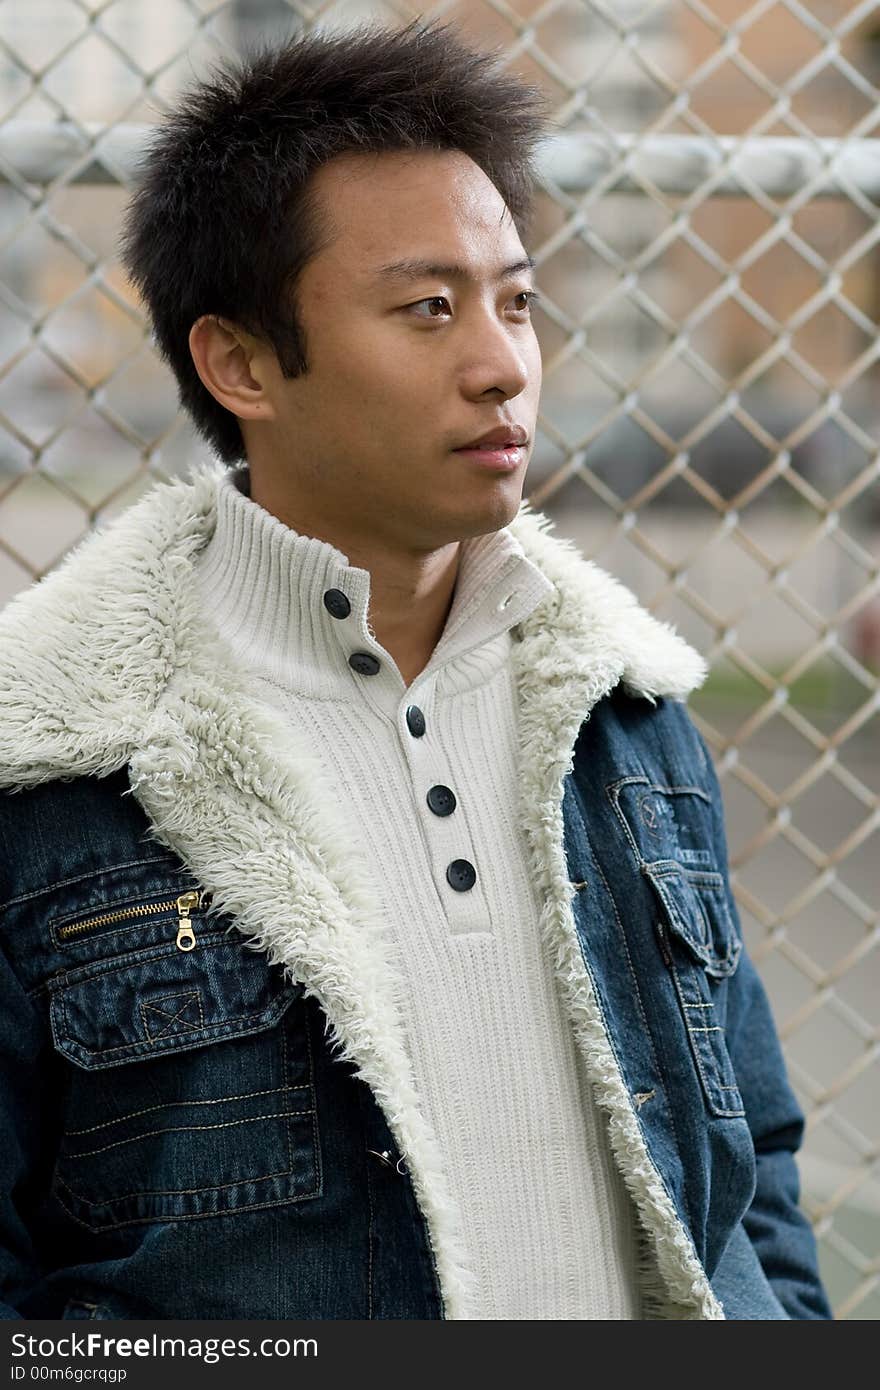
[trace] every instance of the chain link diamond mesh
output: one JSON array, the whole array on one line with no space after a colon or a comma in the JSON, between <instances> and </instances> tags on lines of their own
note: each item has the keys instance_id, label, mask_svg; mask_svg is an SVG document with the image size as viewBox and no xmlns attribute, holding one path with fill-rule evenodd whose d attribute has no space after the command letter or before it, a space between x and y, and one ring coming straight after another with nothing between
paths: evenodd
<instances>
[{"instance_id":1,"label":"chain link diamond mesh","mask_svg":"<svg viewBox=\"0 0 880 1390\"><path fill-rule=\"evenodd\" d=\"M543 151L532 246L542 298L535 317L544 357L543 411L527 487L532 501L710 657L713 674L690 708L713 750L724 790L735 888L748 943L771 994L793 1082L809 1119L801 1163L804 1195L838 1318L875 1318L880 1313L877 878L880 658L878 322L880 249L880 18L877 4L828 0L474 0L417 11L402 4L304 4L273 0L0 0L0 603L52 567L91 526L100 525L158 478L182 472L204 448L177 409L176 392L116 257L119 219L145 129L212 60L256 39L372 19L401 23L417 13L454 20L473 41L503 48L509 66L552 96L556 132Z\"/></svg>"}]
</instances>

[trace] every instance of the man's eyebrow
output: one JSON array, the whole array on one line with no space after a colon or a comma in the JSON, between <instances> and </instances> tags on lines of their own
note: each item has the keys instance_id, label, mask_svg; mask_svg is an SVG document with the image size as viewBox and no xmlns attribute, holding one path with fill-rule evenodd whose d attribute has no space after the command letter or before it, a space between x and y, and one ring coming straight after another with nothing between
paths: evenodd
<instances>
[{"instance_id":1,"label":"man's eyebrow","mask_svg":"<svg viewBox=\"0 0 880 1390\"><path fill-rule=\"evenodd\" d=\"M377 268L375 275L384 280L413 280L423 278L440 278L474 283L476 277L464 266L457 264L438 263L423 259L412 258L398 261ZM496 273L495 280L499 283L536 266L536 261L531 255L525 258L507 266Z\"/></svg>"}]
</instances>

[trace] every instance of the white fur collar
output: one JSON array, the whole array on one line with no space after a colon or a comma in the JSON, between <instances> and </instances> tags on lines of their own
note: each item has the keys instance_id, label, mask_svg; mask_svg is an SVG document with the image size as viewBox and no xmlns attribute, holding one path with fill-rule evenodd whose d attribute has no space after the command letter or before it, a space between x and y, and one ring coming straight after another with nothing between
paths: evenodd
<instances>
[{"instance_id":1,"label":"white fur collar","mask_svg":"<svg viewBox=\"0 0 880 1390\"><path fill-rule=\"evenodd\" d=\"M142 743L144 720L156 709L174 673L185 670L197 625L190 603L192 559L214 529L216 485L226 470L214 463L195 471L192 480L157 485L105 530L86 537L51 575L13 600L0 615L0 696L4 713L0 734L0 785L32 783L59 776L104 773L125 764ZM550 535L550 520L524 503L510 530L558 591L522 623L521 659L535 694L548 679L556 688L575 678L585 697L580 717L620 681L635 695L684 698L706 677L704 660L668 625L655 620L619 581L579 555L573 543Z\"/></svg>"},{"instance_id":2,"label":"white fur collar","mask_svg":"<svg viewBox=\"0 0 880 1390\"><path fill-rule=\"evenodd\" d=\"M103 532L88 537L50 576L12 602L0 618L0 786L22 787L59 777L104 775L128 764L132 791L151 821L155 837L178 853L215 897L212 911L232 914L241 931L320 1001L340 1055L353 1063L382 1106L408 1167L427 1222L448 1318L465 1317L472 1281L435 1137L422 1114L404 1043L398 1002L401 985L385 948L386 925L374 898L368 866L354 858L323 796L322 768L312 748L293 738L278 714L255 701L222 645L200 618L192 578L193 558L212 532L221 467L214 462L184 481L158 485ZM576 937L562 839L562 789L580 724L593 706L620 682L634 695L683 698L705 678L705 662L671 627L656 621L624 586L548 532L548 520L524 505L510 529L556 589L521 623L513 657L519 694L521 812L533 871L545 905L541 926L600 1105L606 1112L613 1151L648 1236L654 1317L717 1318L723 1315L652 1160L614 1055Z\"/></svg>"}]
</instances>

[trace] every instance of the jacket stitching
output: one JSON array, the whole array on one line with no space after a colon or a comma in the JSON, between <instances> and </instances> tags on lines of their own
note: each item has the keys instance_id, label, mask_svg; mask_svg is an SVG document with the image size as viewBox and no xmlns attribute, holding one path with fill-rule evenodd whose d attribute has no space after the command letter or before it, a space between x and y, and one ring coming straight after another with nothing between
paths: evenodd
<instances>
[{"instance_id":1,"label":"jacket stitching","mask_svg":"<svg viewBox=\"0 0 880 1390\"><path fill-rule=\"evenodd\" d=\"M661 792L683 792L697 794L706 802L714 818L715 808L712 796L702 788L694 785L669 785L651 781L646 777L633 775L607 784L604 789L614 812L632 849L638 868L650 878L655 885L671 922L677 921L672 905L668 903L663 888L664 880L673 876L704 889L721 894L726 891L723 875L715 871L688 869L677 861L658 860L650 862L644 858L620 803L619 793L622 786L641 783ZM700 941L712 944L712 932L704 907L696 894L696 905L705 928ZM732 930L733 955L716 958L726 964L738 959L741 946ZM666 873L657 867L668 863L670 867ZM688 940L692 939L685 921L684 930Z\"/></svg>"},{"instance_id":2,"label":"jacket stitching","mask_svg":"<svg viewBox=\"0 0 880 1390\"><path fill-rule=\"evenodd\" d=\"M709 1077L706 1064L699 1047L694 1044L691 1049L705 1097L711 1112L719 1118L744 1118L745 1112L738 1086L722 1086L720 1082L720 1063L713 1053L713 1077ZM735 1093L740 1103L738 1109L723 1108L720 1102L713 1094L713 1086ZM681 1005L687 1007L679 968L674 963L671 968L676 992ZM726 1032L721 1026L707 1027L693 1027L686 1021L686 1016L682 1012L682 1020L689 1035L698 1032ZM690 966L691 970L696 969L701 971L701 978L706 981L706 971L700 966ZM731 1071L734 1066L728 1056ZM726 1053L726 1044L723 1045Z\"/></svg>"},{"instance_id":3,"label":"jacket stitching","mask_svg":"<svg viewBox=\"0 0 880 1390\"><path fill-rule=\"evenodd\" d=\"M160 944L94 961L81 966L73 966L46 981L50 988L60 992L134 968L149 966L167 959L174 959L178 949L175 945L168 946ZM199 944L201 950L215 950L229 941L225 931L208 937L201 936ZM77 976L72 981L70 976Z\"/></svg>"},{"instance_id":4,"label":"jacket stitching","mask_svg":"<svg viewBox=\"0 0 880 1390\"><path fill-rule=\"evenodd\" d=\"M245 1099L253 1096L307 1090L312 1091L312 1109L300 1111L286 1111L279 1116L258 1116L230 1123L235 1125L267 1118L286 1118L288 1170L240 1178L230 1182L185 1189L148 1190L93 1200L80 1195L58 1176L56 1184L74 1199L90 1207L112 1206L119 1202L146 1197L190 1196L241 1187L253 1183L294 1176L296 1169L292 1148L292 1120L312 1116L311 1140L312 1148L311 1168L313 1185L308 1191L278 1198L273 1201L236 1206L226 1211L192 1213L161 1217L128 1218L116 1222L94 1225L79 1218L57 1191L58 1201L76 1223L89 1230L111 1230L134 1224L167 1220L206 1219L213 1216L234 1215L241 1211L264 1210L319 1196L323 1189L323 1177L314 1092L314 1066L312 1045L308 1021L304 1029L308 1058L309 1083L290 1085L285 1021L281 1028L281 1041L283 1073L288 1083L281 1087L229 1097L222 1097L209 1100L170 1102L124 1116L120 1120L179 1104L216 1104L227 1099ZM175 1130L170 1127L133 1138L148 1138ZM182 1129L209 1129L231 1127L227 1125L174 1127ZM113 1144L86 1154L65 1156L69 1157L85 1157L118 1146ZM91 1128L102 1128L120 1121L111 1121ZM67 1132L68 1134L93 1132L89 1130Z\"/></svg>"},{"instance_id":5,"label":"jacket stitching","mask_svg":"<svg viewBox=\"0 0 880 1390\"><path fill-rule=\"evenodd\" d=\"M675 1136L677 1150L681 1153L681 1142L675 1124L674 1111L669 1098L647 1017L632 957L615 899L612 894L600 863L592 848L588 830L584 823L583 830L584 836L589 846L592 859L603 884L617 924L619 937L627 959L637 1005L653 1060L655 1073L664 1096L667 1112L670 1118L670 1125ZM660 1175L671 1201L675 1202L665 1180L665 1174Z\"/></svg>"},{"instance_id":6,"label":"jacket stitching","mask_svg":"<svg viewBox=\"0 0 880 1390\"><path fill-rule=\"evenodd\" d=\"M144 1030L150 1042L173 1035L175 1024L194 1033L204 1028L204 1015L200 988L165 996L155 1002L149 1001L141 1002L140 1009ZM151 1033L148 1020L152 1012L166 1021L160 1032ZM199 1016L198 1022L185 1019L181 1016L193 1001L197 1007ZM174 1015L159 1005L174 999L183 1001Z\"/></svg>"},{"instance_id":7,"label":"jacket stitching","mask_svg":"<svg viewBox=\"0 0 880 1390\"><path fill-rule=\"evenodd\" d=\"M65 1153L64 1157L71 1161L78 1161L86 1157L91 1157L117 1147L146 1140L173 1132L183 1132L206 1131L236 1127L246 1124L278 1118L285 1119L297 1118L311 1114L311 1109L298 1112L283 1111L242 1118L238 1120L209 1125L171 1126L141 1134L133 1135L98 1148L77 1154Z\"/></svg>"},{"instance_id":8,"label":"jacket stitching","mask_svg":"<svg viewBox=\"0 0 880 1390\"><path fill-rule=\"evenodd\" d=\"M642 783L651 790L667 793L691 793L700 796L712 808L712 797L701 787L694 785L671 785L652 782L645 776L632 775L605 785L605 792L631 846L639 868L645 867L651 862L645 859L633 835L625 814L619 803L619 793L622 786ZM683 867L676 861L671 861L680 872ZM701 871L692 871L696 874Z\"/></svg>"},{"instance_id":9,"label":"jacket stitching","mask_svg":"<svg viewBox=\"0 0 880 1390\"><path fill-rule=\"evenodd\" d=\"M366 1189L368 1213L367 1232L367 1319L373 1319L373 1238L374 1218L371 1173L366 1171Z\"/></svg>"},{"instance_id":10,"label":"jacket stitching","mask_svg":"<svg viewBox=\"0 0 880 1390\"><path fill-rule=\"evenodd\" d=\"M59 998L59 1004L63 1014L64 1030L61 1040L82 1049L91 1057L103 1057L114 1053L131 1051L134 1047L139 1050L139 1055L150 1055L143 1052L145 1044L141 1038L136 1041L99 1049L95 1052L90 1052L74 1037L69 1035L66 1005L64 998ZM206 1024L201 1032L206 1035L206 1042L225 1037L228 1024L252 1023L270 1026L272 1019L266 1020L263 1011L246 1015L229 1016L215 1023ZM174 1048L162 1048L161 1054L173 1054ZM191 1038L194 1034L185 1034L184 1037Z\"/></svg>"},{"instance_id":11,"label":"jacket stitching","mask_svg":"<svg viewBox=\"0 0 880 1390\"><path fill-rule=\"evenodd\" d=\"M130 1218L118 1221L93 1225L79 1217L63 1199L59 1191L57 1200L73 1221L90 1231L106 1231L120 1228L130 1225L201 1220L226 1216L234 1216L242 1212L276 1208L312 1198L320 1193L320 1188L303 1193L297 1193L271 1201L235 1206L223 1211L211 1211L179 1214L163 1217L150 1216ZM78 1195L58 1178L57 1182L59 1187L63 1187L74 1199L79 1200ZM195 1192L210 1192L218 1189L212 1188L202 1188ZM242 1185L248 1182L244 1179Z\"/></svg>"},{"instance_id":12,"label":"jacket stitching","mask_svg":"<svg viewBox=\"0 0 880 1390\"><path fill-rule=\"evenodd\" d=\"M167 860L161 857L154 857L145 859L107 866L96 872L78 875L65 879L55 881L38 889L15 896L0 905L0 914L9 908L45 895L59 888L93 880L105 874L111 874L134 868L160 864L167 865Z\"/></svg>"},{"instance_id":13,"label":"jacket stitching","mask_svg":"<svg viewBox=\"0 0 880 1390\"><path fill-rule=\"evenodd\" d=\"M229 1024L257 1022L269 1026L272 1021L272 1014L267 1020L266 1015L268 1009L275 1010L279 1001L277 999L262 1010L240 1015L227 1015L216 1022L204 1025L203 1031L221 1037ZM56 991L57 1002L63 1017L63 1032L61 1040L75 1045L88 1052L75 1036L70 1035L65 995L67 990L66 986ZM103 1056L122 1051L129 1051L132 1047L143 1048L143 1039L100 1049L95 1052L89 1052L88 1056ZM123 966L95 978L106 978L106 975L115 974L131 966ZM143 964L152 964L151 960ZM169 1052L173 1049L162 1049Z\"/></svg>"},{"instance_id":14,"label":"jacket stitching","mask_svg":"<svg viewBox=\"0 0 880 1390\"><path fill-rule=\"evenodd\" d=\"M691 868L677 860L662 859L658 860L642 860L641 865L659 880L672 879L681 879L687 882L697 884L708 891L721 892L724 887L722 875L716 871Z\"/></svg>"},{"instance_id":15,"label":"jacket stitching","mask_svg":"<svg viewBox=\"0 0 880 1390\"><path fill-rule=\"evenodd\" d=\"M285 1089L289 1088L290 1079L288 1067L286 1028L286 1019L280 1029L281 1058L282 1074ZM292 1136L290 1123L285 1126L286 1132L286 1143L288 1159L288 1170L293 1172ZM313 1095L312 1100L313 1107L316 1102Z\"/></svg>"},{"instance_id":16,"label":"jacket stitching","mask_svg":"<svg viewBox=\"0 0 880 1390\"><path fill-rule=\"evenodd\" d=\"M632 848L639 868L646 868L646 863L636 842L619 801L619 790L626 785L642 783L658 791L697 793L713 810L713 799L704 789L694 786L670 786L659 783L653 783L646 777L633 775L605 785L606 794ZM694 1045L693 1054L701 1083L713 1113L725 1118L736 1118L744 1115L744 1109L725 1109L711 1094L711 1086L698 1048ZM687 1007L682 990L678 969L673 967L673 973L677 995L681 1004ZM682 1012L682 1019L688 1032L699 1031L715 1031L707 1029L692 1029L687 1022L686 1014ZM739 1095L738 1087L724 1087L729 1090Z\"/></svg>"},{"instance_id":17,"label":"jacket stitching","mask_svg":"<svg viewBox=\"0 0 880 1390\"><path fill-rule=\"evenodd\" d=\"M620 822L627 840L631 847L639 868L644 863L638 846L631 831L629 824L619 804L619 789L625 785L635 783L648 784L648 778L632 776L606 785L605 791L614 812Z\"/></svg>"},{"instance_id":18,"label":"jacket stitching","mask_svg":"<svg viewBox=\"0 0 880 1390\"><path fill-rule=\"evenodd\" d=\"M69 1136L77 1136L89 1133L156 1111L182 1105L191 1106L214 1105L232 1101L279 1093L286 1090L303 1090L308 1088L306 1083L293 1086L288 1085L258 1091L228 1095L208 1099L171 1101L162 1103L133 1112L129 1112L116 1118L90 1127L78 1129L68 1129L65 1133Z\"/></svg>"},{"instance_id":19,"label":"jacket stitching","mask_svg":"<svg viewBox=\"0 0 880 1390\"><path fill-rule=\"evenodd\" d=\"M118 1202L145 1197L185 1196L237 1187L250 1183L270 1180L280 1177L288 1177L291 1173L290 1168L276 1172L237 1179L226 1183L212 1184L208 1186L183 1189L160 1189L140 1190L106 1198L90 1199L77 1192L60 1178L56 1179L76 1200L91 1207L112 1205Z\"/></svg>"},{"instance_id":20,"label":"jacket stitching","mask_svg":"<svg viewBox=\"0 0 880 1390\"><path fill-rule=\"evenodd\" d=\"M312 1161L316 1184L315 1193L320 1195L323 1191L323 1165L319 1131L317 1119L317 1100L315 1090L315 1073L310 1021L307 1013L305 1017L304 1030L308 1055L308 1065L309 1085L312 1097L312 1107L310 1111L312 1118ZM282 1027L288 1026L286 1018ZM291 1128L288 1124L288 1133Z\"/></svg>"}]
</instances>

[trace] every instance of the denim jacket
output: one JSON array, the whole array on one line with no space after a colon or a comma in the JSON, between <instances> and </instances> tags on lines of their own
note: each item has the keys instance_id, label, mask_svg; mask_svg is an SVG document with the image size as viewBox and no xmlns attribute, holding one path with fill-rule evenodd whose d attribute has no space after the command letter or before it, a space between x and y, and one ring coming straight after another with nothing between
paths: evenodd
<instances>
[{"instance_id":1,"label":"denim jacket","mask_svg":"<svg viewBox=\"0 0 880 1390\"><path fill-rule=\"evenodd\" d=\"M0 1091L5 1142L0 1150L0 1294L5 1318L462 1318L472 1277L436 1139L420 1107L395 1000L396 982L367 865L339 832L313 749L292 743L277 714L260 703L196 607L192 560L212 532L221 467L211 463L188 480L159 485L0 615ZM763 987L745 950L729 881L721 796L711 757L683 702L706 673L701 657L614 579L586 560L525 503L510 528L554 589L513 634L520 728L520 817L545 909L540 926L640 1229L640 1306L647 1319L810 1319L831 1317L799 1195L795 1157L803 1129Z\"/></svg>"}]
</instances>

